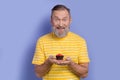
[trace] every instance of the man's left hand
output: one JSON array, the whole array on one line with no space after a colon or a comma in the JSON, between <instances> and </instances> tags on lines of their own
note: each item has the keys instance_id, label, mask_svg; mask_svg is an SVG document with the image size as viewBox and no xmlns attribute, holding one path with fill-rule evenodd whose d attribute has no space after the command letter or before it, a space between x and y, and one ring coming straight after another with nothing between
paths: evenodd
<instances>
[{"instance_id":1,"label":"man's left hand","mask_svg":"<svg viewBox=\"0 0 120 80\"><path fill-rule=\"evenodd\" d=\"M57 60L56 59L55 64L60 65L69 65L71 63L71 59L72 58L68 57L64 60Z\"/></svg>"}]
</instances>

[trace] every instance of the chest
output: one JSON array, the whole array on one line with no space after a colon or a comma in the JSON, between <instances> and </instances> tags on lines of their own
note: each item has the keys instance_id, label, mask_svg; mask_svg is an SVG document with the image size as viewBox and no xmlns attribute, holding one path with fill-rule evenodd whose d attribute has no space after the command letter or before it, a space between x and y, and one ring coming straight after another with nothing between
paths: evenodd
<instances>
[{"instance_id":1,"label":"chest","mask_svg":"<svg viewBox=\"0 0 120 80\"><path fill-rule=\"evenodd\" d=\"M56 56L56 54L60 53L64 55L64 58L69 57L71 57L76 63L76 61L78 58L78 56L80 52L80 48L77 42L69 41L65 41L57 42L53 41L51 42L46 42L44 45L44 50L46 58L50 55Z\"/></svg>"}]
</instances>

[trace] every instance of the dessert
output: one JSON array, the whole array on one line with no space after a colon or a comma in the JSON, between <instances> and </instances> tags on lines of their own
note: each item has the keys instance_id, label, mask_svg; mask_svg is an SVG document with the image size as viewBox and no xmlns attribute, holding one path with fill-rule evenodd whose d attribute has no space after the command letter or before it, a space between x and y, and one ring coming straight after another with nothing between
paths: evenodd
<instances>
[{"instance_id":1,"label":"dessert","mask_svg":"<svg viewBox=\"0 0 120 80\"><path fill-rule=\"evenodd\" d=\"M56 55L56 59L59 60L63 60L64 55L63 55L59 53L59 54Z\"/></svg>"}]
</instances>

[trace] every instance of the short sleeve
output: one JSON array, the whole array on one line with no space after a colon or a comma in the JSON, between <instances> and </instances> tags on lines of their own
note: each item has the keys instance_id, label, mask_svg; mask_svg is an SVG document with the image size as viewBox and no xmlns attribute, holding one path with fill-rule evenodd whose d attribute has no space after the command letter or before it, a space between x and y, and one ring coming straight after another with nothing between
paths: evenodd
<instances>
[{"instance_id":1,"label":"short sleeve","mask_svg":"<svg viewBox=\"0 0 120 80\"><path fill-rule=\"evenodd\" d=\"M79 44L80 48L79 61L78 63L83 63L90 62L87 49L86 41L83 39L82 41L81 39L80 46Z\"/></svg>"},{"instance_id":2,"label":"short sleeve","mask_svg":"<svg viewBox=\"0 0 120 80\"><path fill-rule=\"evenodd\" d=\"M45 59L44 50L43 43L41 39L40 38L37 42L35 51L34 56L32 62L32 64L40 65L40 64L44 63Z\"/></svg>"}]
</instances>

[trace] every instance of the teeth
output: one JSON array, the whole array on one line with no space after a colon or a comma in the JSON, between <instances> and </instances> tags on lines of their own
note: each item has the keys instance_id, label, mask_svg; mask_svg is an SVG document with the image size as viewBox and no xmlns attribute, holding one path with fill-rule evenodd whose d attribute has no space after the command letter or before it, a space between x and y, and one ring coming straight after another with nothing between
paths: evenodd
<instances>
[{"instance_id":1,"label":"teeth","mask_svg":"<svg viewBox=\"0 0 120 80\"><path fill-rule=\"evenodd\" d=\"M56 29L66 29L64 28L56 27L58 28Z\"/></svg>"}]
</instances>

